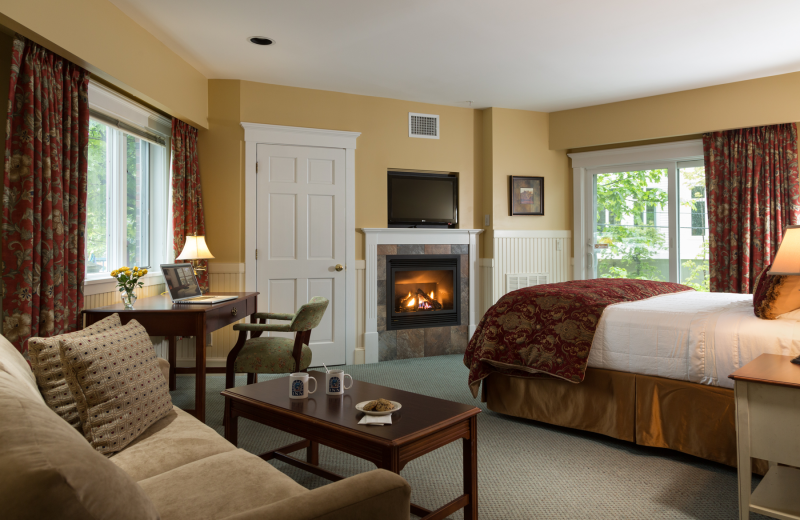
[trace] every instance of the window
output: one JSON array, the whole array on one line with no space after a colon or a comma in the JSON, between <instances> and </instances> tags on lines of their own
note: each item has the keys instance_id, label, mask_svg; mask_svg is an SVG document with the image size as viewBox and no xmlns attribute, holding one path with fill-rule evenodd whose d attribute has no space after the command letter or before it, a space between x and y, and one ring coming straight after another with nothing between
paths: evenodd
<instances>
[{"instance_id":1,"label":"window","mask_svg":"<svg viewBox=\"0 0 800 520\"><path fill-rule=\"evenodd\" d=\"M110 271L123 265L149 267L165 261L166 211L162 206L166 200L167 182L167 152L165 147L91 117L90 124L88 162L88 184L86 238L86 274L107 277Z\"/></svg>"},{"instance_id":2,"label":"window","mask_svg":"<svg viewBox=\"0 0 800 520\"><path fill-rule=\"evenodd\" d=\"M702 291L708 291L709 274L708 263L708 223L702 141L681 142L569 154L573 162L575 214L575 279L606 277L659 280L682 283Z\"/></svg>"}]
</instances>

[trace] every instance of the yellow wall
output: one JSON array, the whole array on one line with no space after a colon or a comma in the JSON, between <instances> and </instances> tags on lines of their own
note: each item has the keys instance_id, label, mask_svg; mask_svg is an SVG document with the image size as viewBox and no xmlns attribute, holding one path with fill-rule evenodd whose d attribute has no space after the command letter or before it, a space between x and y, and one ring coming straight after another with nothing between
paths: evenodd
<instances>
[{"instance_id":1,"label":"yellow wall","mask_svg":"<svg viewBox=\"0 0 800 520\"><path fill-rule=\"evenodd\" d=\"M618 143L625 143L731 129L800 121L800 72L644 98L551 113L550 124L549 147L554 150L572 149Z\"/></svg>"},{"instance_id":2,"label":"yellow wall","mask_svg":"<svg viewBox=\"0 0 800 520\"><path fill-rule=\"evenodd\" d=\"M246 81L211 80L209 90L209 121L212 125L199 144L207 227L207 241L220 262L240 261L244 254L242 132L233 128L238 121L361 132L356 148L356 227L387 227L387 170L391 168L459 172L459 226L463 228L482 227L482 202L480 191L483 147L482 112L477 110L250 82ZM440 114L440 140L408 138L408 112ZM230 215L241 208L238 234L230 232ZM356 241L356 259L363 259L363 236L358 233ZM233 117L237 83L239 102L239 121ZM231 176L238 170L238 181Z\"/></svg>"},{"instance_id":3,"label":"yellow wall","mask_svg":"<svg viewBox=\"0 0 800 520\"><path fill-rule=\"evenodd\" d=\"M486 135L491 142L491 171L492 229L511 230L571 230L572 199L571 176L567 154L563 151L555 151L548 148L549 115L546 113L496 108L491 108L491 132ZM545 214L541 216L510 216L509 209L509 176L544 176L544 196ZM484 257L492 257L488 243L484 248Z\"/></svg>"},{"instance_id":4,"label":"yellow wall","mask_svg":"<svg viewBox=\"0 0 800 520\"><path fill-rule=\"evenodd\" d=\"M0 23L80 65L113 85L159 109L198 127L207 127L208 101L208 82L204 76L107 0L0 0Z\"/></svg>"},{"instance_id":5,"label":"yellow wall","mask_svg":"<svg viewBox=\"0 0 800 520\"><path fill-rule=\"evenodd\" d=\"M485 232L481 235L482 242L481 253L482 258L493 258L493 251L492 247L493 241L494 217L493 212L493 160L494 156L493 151L493 108L483 109L483 128L482 145L483 149L482 188L482 206L481 219L486 215L490 215L490 222L488 226L484 225L484 221L480 221Z\"/></svg>"},{"instance_id":6,"label":"yellow wall","mask_svg":"<svg viewBox=\"0 0 800 520\"><path fill-rule=\"evenodd\" d=\"M207 243L217 262L244 263L244 141L244 132L240 124L239 114L240 106L240 82L236 80L211 80L209 84L209 130L200 129L198 137L198 154L204 205Z\"/></svg>"}]
</instances>

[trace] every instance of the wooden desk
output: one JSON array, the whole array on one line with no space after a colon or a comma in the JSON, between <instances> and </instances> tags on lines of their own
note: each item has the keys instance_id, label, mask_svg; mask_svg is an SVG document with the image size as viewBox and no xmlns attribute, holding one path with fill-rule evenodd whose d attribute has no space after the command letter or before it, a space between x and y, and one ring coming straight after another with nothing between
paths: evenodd
<instances>
[{"instance_id":1,"label":"wooden desk","mask_svg":"<svg viewBox=\"0 0 800 520\"><path fill-rule=\"evenodd\" d=\"M795 468L800 466L800 366L791 363L792 356L763 354L730 375L735 382L736 419L740 520L748 520L750 511L780 519L800 519L800 470ZM769 470L757 488L751 494L751 456L769 461ZM779 463L796 467L779 466Z\"/></svg>"},{"instance_id":2,"label":"wooden desk","mask_svg":"<svg viewBox=\"0 0 800 520\"><path fill-rule=\"evenodd\" d=\"M150 336L166 336L169 343L170 380L169 384L170 390L174 390L176 379L176 336L195 337L196 347L196 366L193 371L196 376L195 410L185 410L193 414L201 421L205 421L206 387L206 335L227 325L236 322L249 315L254 323L253 314L257 312L257 292L213 292L208 294L237 296L237 299L215 304L173 304L169 295L160 295L137 300L133 310L125 310L122 303L104 307L83 310L86 327L114 313L118 313L123 325L135 318L147 331ZM192 373L191 369L181 369L182 373Z\"/></svg>"}]
</instances>

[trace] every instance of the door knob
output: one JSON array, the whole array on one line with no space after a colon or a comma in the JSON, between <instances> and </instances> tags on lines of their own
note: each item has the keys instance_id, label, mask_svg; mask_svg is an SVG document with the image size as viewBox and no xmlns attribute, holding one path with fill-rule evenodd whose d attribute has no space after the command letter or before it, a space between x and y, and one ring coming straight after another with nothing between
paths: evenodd
<instances>
[{"instance_id":1,"label":"door knob","mask_svg":"<svg viewBox=\"0 0 800 520\"><path fill-rule=\"evenodd\" d=\"M343 270L344 268L345 267L341 264L336 264L335 269L338 272Z\"/></svg>"}]
</instances>

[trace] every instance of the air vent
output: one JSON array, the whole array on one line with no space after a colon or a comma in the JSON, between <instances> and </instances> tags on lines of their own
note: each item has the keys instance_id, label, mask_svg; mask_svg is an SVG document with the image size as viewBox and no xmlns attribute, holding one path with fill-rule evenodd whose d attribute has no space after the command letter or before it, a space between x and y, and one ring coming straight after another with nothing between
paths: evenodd
<instances>
[{"instance_id":1,"label":"air vent","mask_svg":"<svg viewBox=\"0 0 800 520\"><path fill-rule=\"evenodd\" d=\"M439 116L427 114L409 113L409 137L432 139L439 139Z\"/></svg>"},{"instance_id":2,"label":"air vent","mask_svg":"<svg viewBox=\"0 0 800 520\"><path fill-rule=\"evenodd\" d=\"M520 274L506 274L506 293L508 293L520 289L537 285L549 283L549 273L522 273Z\"/></svg>"}]
</instances>

